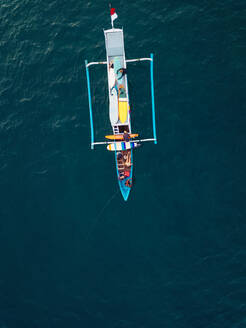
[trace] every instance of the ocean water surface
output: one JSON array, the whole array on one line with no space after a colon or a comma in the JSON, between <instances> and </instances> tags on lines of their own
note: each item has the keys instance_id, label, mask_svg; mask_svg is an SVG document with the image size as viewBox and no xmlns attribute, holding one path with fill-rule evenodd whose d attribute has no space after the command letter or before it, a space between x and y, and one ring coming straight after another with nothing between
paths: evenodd
<instances>
[{"instance_id":1,"label":"ocean water surface","mask_svg":"<svg viewBox=\"0 0 246 328\"><path fill-rule=\"evenodd\" d=\"M124 202L119 191L113 155L100 146L91 152L88 102L84 60L94 61L105 60L105 50L103 28L110 28L108 3L104 1L2 0L0 6L0 211L0 328L82 327L95 328L244 328L246 324L246 224L245 188L246 114L246 3L240 0L192 1L121 1L113 4L119 17L115 22L116 27L124 27L126 58L147 57L153 51L155 58L155 86L158 145L147 143L134 152L134 184L128 202ZM145 138L152 136L151 106L148 63L128 64L129 91L131 103L133 131ZM90 69L93 101L95 137L98 141L111 131L108 114L107 79L105 66Z\"/></svg>"}]
</instances>

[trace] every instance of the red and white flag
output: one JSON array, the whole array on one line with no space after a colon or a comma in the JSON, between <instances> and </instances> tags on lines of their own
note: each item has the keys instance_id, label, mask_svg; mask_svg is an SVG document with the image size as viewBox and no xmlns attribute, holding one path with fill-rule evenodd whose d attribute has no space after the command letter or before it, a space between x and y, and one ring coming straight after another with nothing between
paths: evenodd
<instances>
[{"instance_id":1,"label":"red and white flag","mask_svg":"<svg viewBox=\"0 0 246 328\"><path fill-rule=\"evenodd\" d=\"M119 16L116 14L115 8L110 8L111 21L113 25L113 21Z\"/></svg>"}]
</instances>

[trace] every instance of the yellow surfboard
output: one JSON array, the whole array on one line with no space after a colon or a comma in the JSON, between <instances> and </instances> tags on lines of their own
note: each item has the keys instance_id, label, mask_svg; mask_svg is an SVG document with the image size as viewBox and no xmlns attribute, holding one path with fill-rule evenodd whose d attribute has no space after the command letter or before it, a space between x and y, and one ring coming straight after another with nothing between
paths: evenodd
<instances>
[{"instance_id":1,"label":"yellow surfboard","mask_svg":"<svg viewBox=\"0 0 246 328\"><path fill-rule=\"evenodd\" d=\"M121 134L117 135L106 135L105 137L106 139L115 140L123 140L123 134L119 135ZM130 138L135 138L139 136L139 134L129 134Z\"/></svg>"},{"instance_id":2,"label":"yellow surfboard","mask_svg":"<svg viewBox=\"0 0 246 328\"><path fill-rule=\"evenodd\" d=\"M121 123L125 123L127 119L128 109L128 102L126 101L119 100L119 118L121 122Z\"/></svg>"}]
</instances>

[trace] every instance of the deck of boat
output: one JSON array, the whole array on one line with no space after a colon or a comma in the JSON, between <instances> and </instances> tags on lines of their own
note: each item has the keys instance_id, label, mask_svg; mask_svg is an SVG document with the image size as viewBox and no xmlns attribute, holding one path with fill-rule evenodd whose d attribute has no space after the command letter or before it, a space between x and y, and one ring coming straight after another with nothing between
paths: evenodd
<instances>
[{"instance_id":1,"label":"deck of boat","mask_svg":"<svg viewBox=\"0 0 246 328\"><path fill-rule=\"evenodd\" d=\"M110 29L104 31L105 37L106 52L107 58L108 83L109 91L110 115L110 119L114 134L118 132L113 127L128 126L128 131L132 132L131 131L129 109L128 87L127 82L127 75L123 74L119 71L122 69L126 69L126 65L124 45L123 29ZM118 97L118 102L116 105L115 98L115 94L110 91L115 87L117 91Z\"/></svg>"}]
</instances>

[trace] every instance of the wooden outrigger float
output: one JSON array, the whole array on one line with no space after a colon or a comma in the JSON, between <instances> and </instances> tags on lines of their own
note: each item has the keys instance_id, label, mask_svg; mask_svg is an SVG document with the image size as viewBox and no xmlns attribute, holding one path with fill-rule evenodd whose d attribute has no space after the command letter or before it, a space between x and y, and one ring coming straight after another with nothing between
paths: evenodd
<instances>
[{"instance_id":1,"label":"wooden outrigger float","mask_svg":"<svg viewBox=\"0 0 246 328\"><path fill-rule=\"evenodd\" d=\"M91 137L91 150L96 145L107 145L107 150L115 152L115 157L117 174L120 190L125 201L127 201L132 186L133 170L133 149L139 147L141 142L153 141L156 145L157 142L155 116L154 88L153 65L153 54L150 54L150 58L142 58L126 60L125 55L123 29L115 28L113 22L117 16L114 8L110 8L112 28L104 31L107 61L95 62L91 62L85 61L88 91ZM151 96L152 100L152 112L153 138L147 139L135 139L139 134L132 134L130 111L128 87L126 70L128 62L149 61L150 65ZM89 66L101 64L107 65L109 101L109 116L113 134L106 137L108 141L94 142L94 135L92 107L89 72Z\"/></svg>"}]
</instances>

